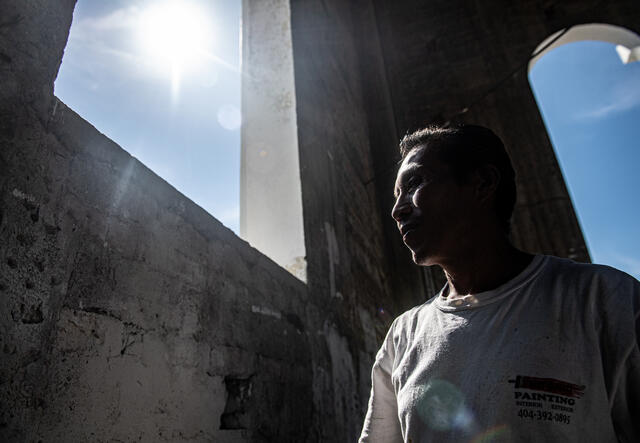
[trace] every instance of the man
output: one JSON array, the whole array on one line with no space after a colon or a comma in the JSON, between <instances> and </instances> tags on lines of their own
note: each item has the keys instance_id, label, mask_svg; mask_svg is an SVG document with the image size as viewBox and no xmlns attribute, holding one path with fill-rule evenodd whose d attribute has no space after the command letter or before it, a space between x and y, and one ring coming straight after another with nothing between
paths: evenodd
<instances>
[{"instance_id":1,"label":"man","mask_svg":"<svg viewBox=\"0 0 640 443\"><path fill-rule=\"evenodd\" d=\"M624 273L609 267L579 263L555 257L529 254L515 248L508 239L509 222L516 198L515 174L501 140L489 130L475 125L452 129L427 128L405 137L401 143L402 161L395 184L396 201L391 214L417 265L441 265L448 281L439 294L395 319L378 353L372 371L372 392L360 442L565 441L640 441L640 353L638 347L640 304L640 283Z\"/></svg>"}]
</instances>

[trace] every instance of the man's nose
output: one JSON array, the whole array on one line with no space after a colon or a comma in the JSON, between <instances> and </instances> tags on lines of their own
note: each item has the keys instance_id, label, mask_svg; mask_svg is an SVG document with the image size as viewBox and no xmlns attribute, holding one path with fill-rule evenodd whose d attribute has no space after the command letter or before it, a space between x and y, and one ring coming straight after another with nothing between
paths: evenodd
<instances>
[{"instance_id":1,"label":"man's nose","mask_svg":"<svg viewBox=\"0 0 640 443\"><path fill-rule=\"evenodd\" d=\"M398 222L405 218L411 211L411 206L409 203L408 199L404 198L398 198L395 203L392 209L391 214L392 218Z\"/></svg>"}]
</instances>

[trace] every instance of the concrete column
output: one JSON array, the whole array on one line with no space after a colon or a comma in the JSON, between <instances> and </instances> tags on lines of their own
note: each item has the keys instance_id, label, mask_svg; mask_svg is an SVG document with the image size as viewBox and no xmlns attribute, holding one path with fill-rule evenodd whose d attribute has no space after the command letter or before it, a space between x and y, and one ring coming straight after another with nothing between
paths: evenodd
<instances>
[{"instance_id":1,"label":"concrete column","mask_svg":"<svg viewBox=\"0 0 640 443\"><path fill-rule=\"evenodd\" d=\"M306 281L306 268L300 175L299 166L296 106L289 0L243 0L242 47L242 108L243 124L241 134L242 142L240 195L240 234L244 239L301 280Z\"/></svg>"}]
</instances>

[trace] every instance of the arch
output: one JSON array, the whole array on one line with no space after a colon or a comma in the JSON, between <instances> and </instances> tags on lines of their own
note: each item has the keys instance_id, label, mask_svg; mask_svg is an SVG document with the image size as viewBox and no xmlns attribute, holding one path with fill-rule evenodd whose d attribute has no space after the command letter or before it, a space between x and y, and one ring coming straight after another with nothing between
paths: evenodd
<instances>
[{"instance_id":1,"label":"arch","mask_svg":"<svg viewBox=\"0 0 640 443\"><path fill-rule=\"evenodd\" d=\"M611 265L637 277L640 273L640 259L637 254L638 247L634 209L632 202L639 183L633 166L636 162L633 128L640 112L640 97L638 93L640 64L628 65L640 52L640 36L629 30L615 26L595 24L577 26L552 35L537 48L544 48L529 65L529 80L572 198L594 262ZM549 57L537 66L538 58ZM549 51L560 46L568 46L553 52Z\"/></svg>"},{"instance_id":2,"label":"arch","mask_svg":"<svg viewBox=\"0 0 640 443\"><path fill-rule=\"evenodd\" d=\"M592 23L573 26L568 29L560 38L557 37L566 30L559 30L540 43L533 53L536 54L542 47L549 46L530 60L528 70L530 72L537 62L549 52L558 47L569 43L581 41L602 41L614 44L619 55L624 63L640 60L640 36L632 31L618 26L606 24ZM557 38L550 46L549 43Z\"/></svg>"}]
</instances>

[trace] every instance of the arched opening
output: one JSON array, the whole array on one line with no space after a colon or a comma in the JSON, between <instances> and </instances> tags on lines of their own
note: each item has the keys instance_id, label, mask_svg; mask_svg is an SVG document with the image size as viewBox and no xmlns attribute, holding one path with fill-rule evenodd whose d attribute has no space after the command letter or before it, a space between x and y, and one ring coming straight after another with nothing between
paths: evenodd
<instances>
[{"instance_id":1,"label":"arched opening","mask_svg":"<svg viewBox=\"0 0 640 443\"><path fill-rule=\"evenodd\" d=\"M624 28L600 24L573 26L544 51L529 64L529 80L554 147L594 262L609 264L640 278L640 238L636 222L640 214L640 197L636 194L640 186L640 176L636 173L640 160L635 129L640 118L640 63L635 63L640 46L640 36ZM558 32L542 43L540 48L559 36Z\"/></svg>"}]
</instances>

